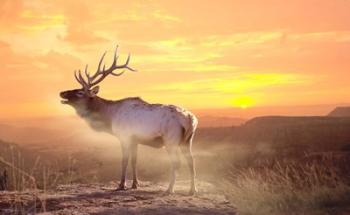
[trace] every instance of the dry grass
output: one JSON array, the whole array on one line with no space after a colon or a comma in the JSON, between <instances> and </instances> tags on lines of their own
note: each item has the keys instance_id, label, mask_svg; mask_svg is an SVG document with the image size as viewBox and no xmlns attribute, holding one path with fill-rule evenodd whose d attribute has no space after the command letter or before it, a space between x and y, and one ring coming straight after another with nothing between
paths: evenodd
<instances>
[{"instance_id":1,"label":"dry grass","mask_svg":"<svg viewBox=\"0 0 350 215\"><path fill-rule=\"evenodd\" d=\"M24 165L24 161L21 159L20 154L15 155L12 150L12 157L11 161L8 161L2 157L0 157L0 164L7 166L7 169L9 169L9 179L8 190L15 191L12 195L8 195L7 198L10 198L10 203L6 208L2 208L1 212L9 214L9 213L14 214L27 214L34 211L45 211L45 203L39 196L40 191L38 188L37 181L33 174L39 162L39 157L36 161L33 167L30 171L26 171L22 169ZM29 190L33 200L33 204L29 209L23 205L23 202L19 195L15 192L24 192L28 191ZM44 186L44 192L47 186Z\"/></svg>"},{"instance_id":2,"label":"dry grass","mask_svg":"<svg viewBox=\"0 0 350 215\"><path fill-rule=\"evenodd\" d=\"M304 155L293 157L294 155L281 153L277 149L266 143L253 146L238 144L218 144L212 148L200 148L194 149L199 179L217 182L218 175L224 174L224 189L227 195L236 206L241 214L335 214L339 211L346 210L350 202L350 177L349 154L345 154L346 160L342 154L325 153ZM42 157L31 159L26 158L12 148L0 154L8 157L0 158L0 164L7 166L9 177L9 190L24 192L31 192L35 204L31 210L21 204L21 199L14 198L13 204L10 206L10 210L23 214L34 211L40 212L45 211L45 202L40 200L39 193L44 193L60 184L103 182L111 179L116 180L120 160L116 159L110 160L101 160L101 164L85 162L93 156L89 154L80 156L75 155L64 157L57 161L50 161ZM141 148L139 167L140 178L148 180L162 179L167 180L168 166L168 158L165 151L155 151L155 149ZM183 161L181 176L187 179L188 172L187 167ZM157 157L153 155L157 152ZM96 158L98 163L100 158Z\"/></svg>"},{"instance_id":3,"label":"dry grass","mask_svg":"<svg viewBox=\"0 0 350 215\"><path fill-rule=\"evenodd\" d=\"M6 198L5 203L1 205L0 213L9 214L34 214L46 211L46 201L41 197L46 195L48 190L54 189L60 184L71 184L75 182L80 182L81 178L87 177L81 174L75 170L74 164L75 160L69 156L65 163L60 165L57 162L53 163L43 161L39 156L34 159L27 160L23 157L20 152L12 147L10 147L6 158L0 156L0 166L7 169L8 173L8 180L7 189L9 190L0 197L0 203L2 198ZM25 205L26 202L30 202L30 205Z\"/></svg>"},{"instance_id":4,"label":"dry grass","mask_svg":"<svg viewBox=\"0 0 350 215\"><path fill-rule=\"evenodd\" d=\"M277 162L273 162L269 165L265 165L261 167L248 168L243 170L232 169L227 180L225 182L225 190L230 199L236 206L241 214L335 214L339 211L349 209L350 201L350 195L349 172L336 162L325 159L320 161Z\"/></svg>"}]
</instances>

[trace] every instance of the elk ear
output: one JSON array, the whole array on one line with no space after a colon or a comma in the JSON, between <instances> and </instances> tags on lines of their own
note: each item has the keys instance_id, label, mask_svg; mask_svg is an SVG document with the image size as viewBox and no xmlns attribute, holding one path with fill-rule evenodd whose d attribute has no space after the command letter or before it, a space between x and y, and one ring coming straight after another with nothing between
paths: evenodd
<instances>
[{"instance_id":1,"label":"elk ear","mask_svg":"<svg viewBox=\"0 0 350 215\"><path fill-rule=\"evenodd\" d=\"M90 90L90 95L92 96L96 96L98 94L99 90L99 86L95 86L94 88Z\"/></svg>"}]
</instances>

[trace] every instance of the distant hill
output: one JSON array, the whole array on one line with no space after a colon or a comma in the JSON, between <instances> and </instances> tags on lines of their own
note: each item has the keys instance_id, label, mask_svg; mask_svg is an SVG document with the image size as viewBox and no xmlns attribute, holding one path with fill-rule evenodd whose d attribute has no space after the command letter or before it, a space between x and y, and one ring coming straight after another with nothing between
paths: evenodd
<instances>
[{"instance_id":1,"label":"distant hill","mask_svg":"<svg viewBox=\"0 0 350 215\"><path fill-rule=\"evenodd\" d=\"M0 166L0 171L5 168L9 168L9 166L2 162L1 161L2 160L4 160L10 163L14 162L13 163L17 166L19 164L21 168L30 167L35 159L39 156L39 153L37 152L22 146L16 143L8 142L0 139ZM23 161L27 161L23 163L18 163L19 161Z\"/></svg>"},{"instance_id":2,"label":"distant hill","mask_svg":"<svg viewBox=\"0 0 350 215\"><path fill-rule=\"evenodd\" d=\"M237 139L242 141L259 143L260 142L273 143L274 146L280 149L294 148L297 152L298 149L307 151L330 150L338 150L350 144L350 118L320 117L322 116L308 117L292 117L270 116L265 117L258 117L251 120L244 124L243 126L236 130Z\"/></svg>"},{"instance_id":3,"label":"distant hill","mask_svg":"<svg viewBox=\"0 0 350 215\"><path fill-rule=\"evenodd\" d=\"M198 126L203 128L204 127L227 127L240 125L247 121L245 120L247 119L232 117L230 117L204 116L199 116L199 122Z\"/></svg>"},{"instance_id":4,"label":"distant hill","mask_svg":"<svg viewBox=\"0 0 350 215\"><path fill-rule=\"evenodd\" d=\"M22 119L4 119L0 120L0 139L7 141L14 142L21 144L45 142L64 137L69 136L82 130L91 131L85 122L77 117L58 117L54 118L44 118Z\"/></svg>"},{"instance_id":5,"label":"distant hill","mask_svg":"<svg viewBox=\"0 0 350 215\"><path fill-rule=\"evenodd\" d=\"M0 150L2 153L5 149L9 149L11 147L18 147L17 144L12 143L4 141L0 139Z\"/></svg>"},{"instance_id":6,"label":"distant hill","mask_svg":"<svg viewBox=\"0 0 350 215\"><path fill-rule=\"evenodd\" d=\"M292 148L298 153L302 153L306 150L314 151L323 150L345 149L350 147L350 117L304 116L300 117L284 116L271 116L257 117L245 122L243 118L225 117L199 116L199 128L196 133L194 143L194 147L211 146L218 146L224 143L231 144L241 143L254 145L265 144L271 144L275 147L285 150ZM102 150L114 152L114 148L117 147L118 140L110 135L93 131L84 124L75 126L77 124L69 123L68 129L62 126L56 130L52 128L42 127L25 127L0 124L0 138L6 141L14 142L33 150L46 153L67 151L74 152L79 151Z\"/></svg>"},{"instance_id":7,"label":"distant hill","mask_svg":"<svg viewBox=\"0 0 350 215\"><path fill-rule=\"evenodd\" d=\"M337 117L350 117L350 107L336 107L335 109L328 114L328 116Z\"/></svg>"},{"instance_id":8,"label":"distant hill","mask_svg":"<svg viewBox=\"0 0 350 215\"><path fill-rule=\"evenodd\" d=\"M58 132L54 130L50 129L34 127L23 126L16 126L4 124L0 124L0 138L7 141L14 142L25 143L42 141L50 139L58 134Z\"/></svg>"},{"instance_id":9,"label":"distant hill","mask_svg":"<svg viewBox=\"0 0 350 215\"><path fill-rule=\"evenodd\" d=\"M323 117L319 116L311 117L294 117L272 116L266 116L262 117L257 117L250 120L240 126L223 128L204 128L199 130L195 138L195 142L197 141L209 146L210 145L218 145L223 142L231 144L235 144L239 143L256 145L267 144L273 146L276 150L281 151L293 150L297 153L302 153L306 151L339 150L344 149L350 145L350 118L332 117Z\"/></svg>"}]
</instances>

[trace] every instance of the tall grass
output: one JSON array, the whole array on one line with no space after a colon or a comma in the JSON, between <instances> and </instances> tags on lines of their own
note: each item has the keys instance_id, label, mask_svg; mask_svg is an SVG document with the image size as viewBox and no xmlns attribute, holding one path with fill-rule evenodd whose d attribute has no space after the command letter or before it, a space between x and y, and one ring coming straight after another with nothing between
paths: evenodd
<instances>
[{"instance_id":1,"label":"tall grass","mask_svg":"<svg viewBox=\"0 0 350 215\"><path fill-rule=\"evenodd\" d=\"M272 164L259 167L249 168L243 170L231 169L228 179L224 182L226 194L236 206L241 214L263 214L334 214L339 210L350 209L350 189L349 172L336 162L329 160L322 159L316 161L272 162Z\"/></svg>"},{"instance_id":2,"label":"tall grass","mask_svg":"<svg viewBox=\"0 0 350 215\"><path fill-rule=\"evenodd\" d=\"M34 159L25 159L21 154L21 152L10 146L6 152L7 153L0 153L0 165L1 169L5 168L8 173L8 182L7 187L8 191L5 191L4 195L0 195L0 203L2 198L7 198L0 209L0 214L6 213L7 214L35 214L39 212L46 212L46 195L60 184L71 184L75 182L81 182L82 178L86 178L87 175L83 175L79 172L75 171L76 167L74 165L75 160L69 156L65 163L49 162L44 161L38 156Z\"/></svg>"},{"instance_id":3,"label":"tall grass","mask_svg":"<svg viewBox=\"0 0 350 215\"><path fill-rule=\"evenodd\" d=\"M12 214L25 214L46 211L44 201L40 197L40 193L43 193L38 188L36 179L33 175L38 163L39 159L37 159L31 171L27 171L23 170L24 162L21 158L20 154L14 155L16 154L12 151L11 155L12 157L11 161L8 161L2 157L0 157L0 164L7 166L10 172L8 182L9 180L8 189L15 192L8 193L7 198L10 198L9 204L0 210L1 213ZM32 201L30 206L25 207L20 194L26 191Z\"/></svg>"}]
</instances>

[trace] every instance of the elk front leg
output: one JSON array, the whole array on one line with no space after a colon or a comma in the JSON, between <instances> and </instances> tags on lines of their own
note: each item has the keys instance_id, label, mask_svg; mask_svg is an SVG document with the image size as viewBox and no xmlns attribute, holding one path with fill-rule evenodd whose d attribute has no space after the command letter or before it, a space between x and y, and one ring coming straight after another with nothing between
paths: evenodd
<instances>
[{"instance_id":1,"label":"elk front leg","mask_svg":"<svg viewBox=\"0 0 350 215\"><path fill-rule=\"evenodd\" d=\"M117 189L117 191L121 190L125 190L127 188L125 187L126 175L127 168L129 157L130 152L129 148L129 145L127 144L123 144L123 143L121 144L122 148L122 159L121 166L122 170L120 183Z\"/></svg>"},{"instance_id":2,"label":"elk front leg","mask_svg":"<svg viewBox=\"0 0 350 215\"><path fill-rule=\"evenodd\" d=\"M139 185L138 182L137 173L137 169L136 164L137 166L137 152L138 144L135 143L131 145L131 162L133 174L133 178L132 189L137 189L138 185Z\"/></svg>"},{"instance_id":3,"label":"elk front leg","mask_svg":"<svg viewBox=\"0 0 350 215\"><path fill-rule=\"evenodd\" d=\"M171 170L170 181L169 186L166 192L167 194L171 194L174 193L174 186L176 179L177 172L180 167L180 161L177 150L177 149L173 147L169 149L168 148L168 153L170 158L171 166Z\"/></svg>"}]
</instances>

